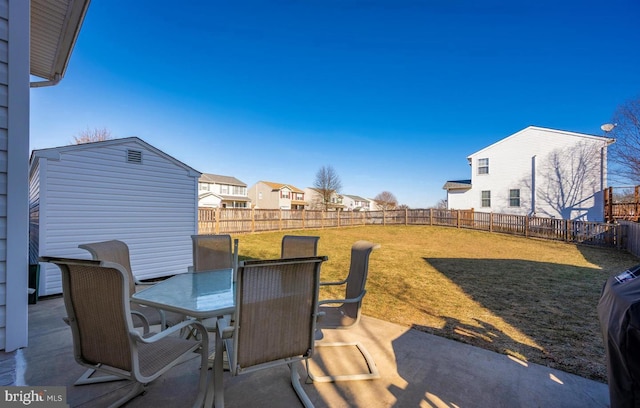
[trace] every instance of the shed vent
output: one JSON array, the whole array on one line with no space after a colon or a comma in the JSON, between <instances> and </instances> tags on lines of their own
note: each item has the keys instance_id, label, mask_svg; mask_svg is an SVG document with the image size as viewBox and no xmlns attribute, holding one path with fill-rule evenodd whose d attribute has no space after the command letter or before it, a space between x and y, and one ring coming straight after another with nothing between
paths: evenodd
<instances>
[{"instance_id":1,"label":"shed vent","mask_svg":"<svg viewBox=\"0 0 640 408\"><path fill-rule=\"evenodd\" d=\"M128 149L127 152L127 162L130 163L141 164L142 162L142 151L136 150L132 150Z\"/></svg>"}]
</instances>

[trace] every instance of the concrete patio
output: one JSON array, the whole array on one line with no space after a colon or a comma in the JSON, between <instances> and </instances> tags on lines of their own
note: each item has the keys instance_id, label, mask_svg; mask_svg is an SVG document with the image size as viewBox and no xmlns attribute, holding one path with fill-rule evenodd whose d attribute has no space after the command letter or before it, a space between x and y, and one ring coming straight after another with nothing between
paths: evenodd
<instances>
[{"instance_id":1,"label":"concrete patio","mask_svg":"<svg viewBox=\"0 0 640 408\"><path fill-rule=\"evenodd\" d=\"M350 330L325 332L325 339L331 341L361 341L371 353L382 376L377 380L305 384L304 388L316 407L448 407L452 408L491 407L553 407L600 408L609 406L608 385L542 366L523 362L495 353L365 316L358 327ZM61 321L65 313L62 297L39 299L37 304L29 306L29 347L10 353L0 353L0 385L66 386L68 404L72 407L104 407L125 393L130 386L123 381L95 385L74 386L73 382L86 370L74 362L70 329ZM280 367L235 377L225 372L225 401L227 407L293 407L302 406L290 385L288 367ZM186 407L191 405L196 392L198 363L195 357L170 371L147 387L147 392L131 401L126 407ZM359 357L355 349L349 349L345 355L331 357L326 349L319 349L315 359L332 365L332 371L358 365ZM299 373L304 374L301 364Z\"/></svg>"}]
</instances>

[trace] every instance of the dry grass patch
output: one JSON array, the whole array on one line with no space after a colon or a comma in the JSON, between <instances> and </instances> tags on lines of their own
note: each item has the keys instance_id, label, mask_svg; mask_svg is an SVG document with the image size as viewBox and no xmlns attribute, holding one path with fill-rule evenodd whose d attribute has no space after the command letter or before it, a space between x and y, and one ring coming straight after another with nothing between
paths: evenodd
<instances>
[{"instance_id":1,"label":"dry grass patch","mask_svg":"<svg viewBox=\"0 0 640 408\"><path fill-rule=\"evenodd\" d=\"M291 234L320 235L319 254L330 256L322 271L322 281L343 279L348 270L351 245L357 240L364 239L381 244L381 248L371 255L369 278L363 312L367 315L415 328L424 331L576 374L606 383L604 351L596 309L602 286L606 278L640 262L637 258L619 251L477 231L442 227L418 226L367 226L350 228L286 232ZM282 233L264 233L240 236L240 258L271 258L279 256ZM339 292L322 289L321 298L339 296Z\"/></svg>"}]
</instances>

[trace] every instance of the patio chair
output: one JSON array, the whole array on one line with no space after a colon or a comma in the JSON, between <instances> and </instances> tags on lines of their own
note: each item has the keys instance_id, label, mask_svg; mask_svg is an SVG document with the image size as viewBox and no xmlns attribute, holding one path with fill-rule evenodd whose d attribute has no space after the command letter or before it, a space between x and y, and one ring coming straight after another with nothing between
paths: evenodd
<instances>
[{"instance_id":1,"label":"patio chair","mask_svg":"<svg viewBox=\"0 0 640 408\"><path fill-rule=\"evenodd\" d=\"M316 236L306 236L286 235L282 237L281 250L281 259L291 258L315 256L317 255L317 248L320 237Z\"/></svg>"},{"instance_id":2,"label":"patio chair","mask_svg":"<svg viewBox=\"0 0 640 408\"><path fill-rule=\"evenodd\" d=\"M192 235L193 249L193 272L208 270L233 268L234 272L237 268L238 258L238 239L232 240L231 236L226 234L216 235L211 234L201 235Z\"/></svg>"},{"instance_id":3,"label":"patio chair","mask_svg":"<svg viewBox=\"0 0 640 408\"><path fill-rule=\"evenodd\" d=\"M236 320L231 326L226 319L219 320L216 341L216 362L222 355L222 346L223 340L229 357L230 373L235 376L284 364L289 365L292 386L305 408L314 406L301 385L298 372L294 364L307 359L313 354L315 340L314 336L319 286L320 267L327 257L306 257L308 258L244 261L239 264L236 288ZM219 375L214 375L214 380L218 380L214 394L222 397L222 382Z\"/></svg>"},{"instance_id":4,"label":"patio chair","mask_svg":"<svg viewBox=\"0 0 640 408\"><path fill-rule=\"evenodd\" d=\"M129 284L129 295L132 296L136 291L136 287L143 288L150 285L138 281L133 274L130 261L130 254L128 246L125 242L117 240L110 240L98 242L82 244L78 245L79 248L87 250L91 255L93 260L98 260L117 263L122 266L127 273ZM176 313L164 311L134 303L130 303L130 309L132 314L134 327L144 327L144 333L149 332L151 326L160 325L161 330L171 325L177 324L186 317ZM113 381L113 378L101 376L93 377L95 370L89 369L76 381L75 385L90 384L100 382Z\"/></svg>"},{"instance_id":5,"label":"patio chair","mask_svg":"<svg viewBox=\"0 0 640 408\"><path fill-rule=\"evenodd\" d=\"M91 255L93 260L99 260L117 263L123 266L128 275L130 295L134 295L137 286L146 286L135 278L131 268L129 248L125 242L117 240L104 241L77 245L79 248L87 250ZM160 324L163 328L166 327L166 319L163 311L157 309L135 304L130 305L134 316L134 324L136 327L145 326L147 331L149 326Z\"/></svg>"},{"instance_id":6,"label":"patio chair","mask_svg":"<svg viewBox=\"0 0 640 408\"><path fill-rule=\"evenodd\" d=\"M191 270L194 272L219 269L233 269L233 280L235 283L238 263L238 239L232 240L231 236L227 234L202 234L200 235L191 235L192 241L193 264ZM202 321L208 331L215 331L215 319L209 319Z\"/></svg>"},{"instance_id":7,"label":"patio chair","mask_svg":"<svg viewBox=\"0 0 640 408\"><path fill-rule=\"evenodd\" d=\"M63 297L73 338L74 357L79 364L112 377L131 381L134 385L131 391L110 406L119 407L145 391L145 385L154 380L174 366L193 357L196 351L200 356L199 392L193 407L202 406L207 385L207 356L208 338L206 334L198 340L188 340L175 335L182 330L192 328L201 328L201 324L194 320L184 321L158 333L142 334L134 328L130 305L129 273L124 267L116 263L103 261L44 257L40 261L57 264L62 273Z\"/></svg>"},{"instance_id":8,"label":"patio chair","mask_svg":"<svg viewBox=\"0 0 640 408\"><path fill-rule=\"evenodd\" d=\"M320 286L331 285L345 285L345 295L343 299L332 299L320 300L317 325L317 329L347 329L354 326L359 322L361 315L361 305L366 292L365 288L368 272L369 258L372 251L380 247L380 245L365 241L358 241L352 244L349 273L344 280L332 282L321 282ZM380 377L378 370L371 356L363 345L358 342L345 342L327 343L317 342L315 347L356 347L362 355L369 369L368 373L354 374L317 376L312 374L307 364L308 377L313 381L326 382L372 379Z\"/></svg>"}]
</instances>

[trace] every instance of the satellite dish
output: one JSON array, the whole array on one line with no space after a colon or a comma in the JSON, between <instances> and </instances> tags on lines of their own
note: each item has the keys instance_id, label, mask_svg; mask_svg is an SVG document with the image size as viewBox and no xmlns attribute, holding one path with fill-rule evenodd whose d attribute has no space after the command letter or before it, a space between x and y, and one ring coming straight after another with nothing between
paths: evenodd
<instances>
[{"instance_id":1,"label":"satellite dish","mask_svg":"<svg viewBox=\"0 0 640 408\"><path fill-rule=\"evenodd\" d=\"M609 132L618 125L616 124L606 123L608 124L604 124L601 126L601 130L608 133Z\"/></svg>"}]
</instances>

